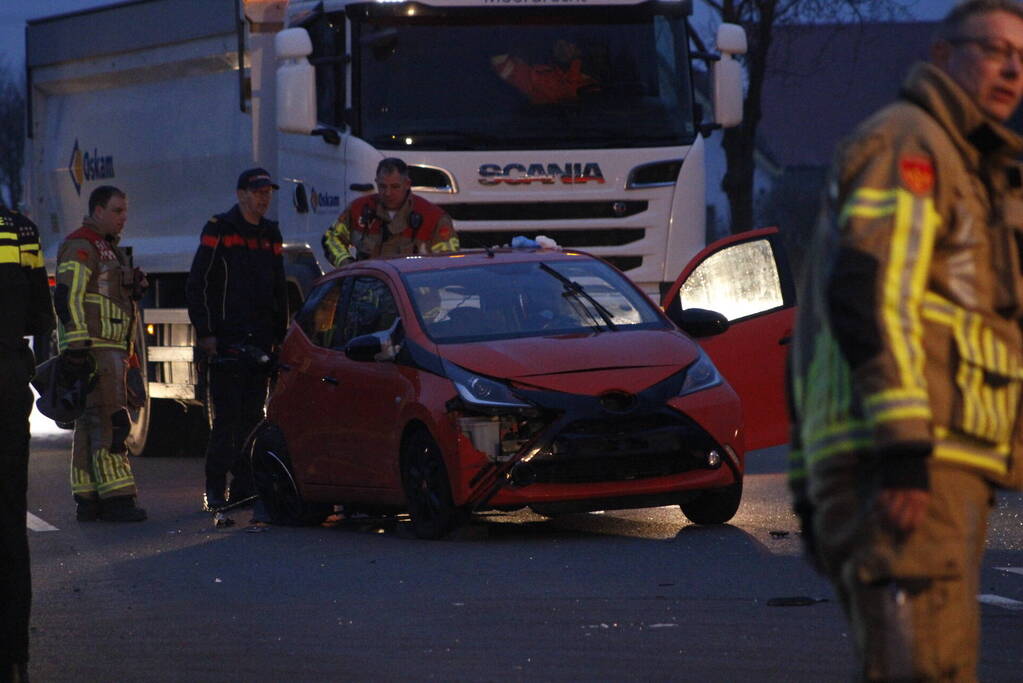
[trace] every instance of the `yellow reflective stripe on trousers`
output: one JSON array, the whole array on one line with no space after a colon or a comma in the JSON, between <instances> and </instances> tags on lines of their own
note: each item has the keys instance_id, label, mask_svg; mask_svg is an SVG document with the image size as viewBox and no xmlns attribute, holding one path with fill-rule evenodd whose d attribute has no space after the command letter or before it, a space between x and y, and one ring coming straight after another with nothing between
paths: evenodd
<instances>
[{"instance_id":1,"label":"yellow reflective stripe on trousers","mask_svg":"<svg viewBox=\"0 0 1023 683\"><path fill-rule=\"evenodd\" d=\"M70 474L72 494L84 494L95 493L97 490L96 484L90 473L84 470L72 466Z\"/></svg>"},{"instance_id":2,"label":"yellow reflective stripe on trousers","mask_svg":"<svg viewBox=\"0 0 1023 683\"><path fill-rule=\"evenodd\" d=\"M98 483L97 490L100 495L125 487L134 486L134 479L127 459L127 455L111 453L108 449L102 448L93 452L92 460L94 477Z\"/></svg>"}]
</instances>

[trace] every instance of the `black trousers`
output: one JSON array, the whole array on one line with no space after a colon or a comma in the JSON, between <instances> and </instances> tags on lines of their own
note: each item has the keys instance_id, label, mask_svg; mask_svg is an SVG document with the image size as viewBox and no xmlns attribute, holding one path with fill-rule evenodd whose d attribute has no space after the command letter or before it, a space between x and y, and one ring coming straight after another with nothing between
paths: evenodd
<instances>
[{"instance_id":1,"label":"black trousers","mask_svg":"<svg viewBox=\"0 0 1023 683\"><path fill-rule=\"evenodd\" d=\"M208 385L210 407L213 417L213 423L207 450L205 471L207 491L222 493L226 487L228 471L233 475L232 487L236 493L240 490L247 492L252 490L251 471L247 455L241 452L248 434L262 420L269 379L268 371L238 361L209 364Z\"/></svg>"},{"instance_id":2,"label":"black trousers","mask_svg":"<svg viewBox=\"0 0 1023 683\"><path fill-rule=\"evenodd\" d=\"M31 351L26 348L21 352L0 351L0 672L6 672L12 663L28 662L28 639L31 596L30 563L26 524L29 445L29 420L32 404L32 395L28 386L33 361Z\"/></svg>"}]
</instances>

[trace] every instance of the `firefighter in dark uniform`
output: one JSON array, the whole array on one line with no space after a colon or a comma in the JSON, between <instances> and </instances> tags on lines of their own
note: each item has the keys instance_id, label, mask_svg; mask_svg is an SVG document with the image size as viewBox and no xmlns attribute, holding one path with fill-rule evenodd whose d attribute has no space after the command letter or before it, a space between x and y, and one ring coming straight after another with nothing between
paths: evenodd
<instances>
[{"instance_id":1,"label":"firefighter in dark uniform","mask_svg":"<svg viewBox=\"0 0 1023 683\"><path fill-rule=\"evenodd\" d=\"M284 338L288 317L282 239L277 222L265 219L274 190L278 188L265 169L255 168L241 173L236 186L237 204L227 212L213 217L204 226L185 289L190 319L196 331L198 348L207 356L209 407L214 419L206 456L205 483L205 505L211 510L248 498L254 492L248 463L241 453L245 438L261 418L269 382L271 354ZM227 473L233 474L228 501Z\"/></svg>"},{"instance_id":2,"label":"firefighter in dark uniform","mask_svg":"<svg viewBox=\"0 0 1023 683\"><path fill-rule=\"evenodd\" d=\"M31 591L28 541L26 531L26 503L32 395L28 386L35 367L34 355L24 339L29 335L38 339L48 337L56 324L36 226L25 217L0 205L0 312L0 406L0 531L0 663L0 681L27 681L28 633Z\"/></svg>"},{"instance_id":3,"label":"firefighter in dark uniform","mask_svg":"<svg viewBox=\"0 0 1023 683\"><path fill-rule=\"evenodd\" d=\"M459 250L459 240L454 230L450 216L439 207L412 193L408 166L400 158L385 158L378 165L376 176L377 194L360 197L352 202L325 233L322 240L325 256L332 265L338 267L351 260L410 254L425 254L451 252Z\"/></svg>"}]
</instances>

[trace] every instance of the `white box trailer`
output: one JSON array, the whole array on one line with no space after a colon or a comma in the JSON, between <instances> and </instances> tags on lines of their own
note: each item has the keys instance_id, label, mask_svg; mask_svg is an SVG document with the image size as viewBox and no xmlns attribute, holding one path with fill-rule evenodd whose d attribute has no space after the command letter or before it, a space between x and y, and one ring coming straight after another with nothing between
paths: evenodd
<instances>
[{"instance_id":1,"label":"white box trailer","mask_svg":"<svg viewBox=\"0 0 1023 683\"><path fill-rule=\"evenodd\" d=\"M373 189L374 167L383 156L400 156L411 165L414 190L449 211L466 247L508 243L512 235L547 234L563 245L588 250L618 266L654 295L705 245L704 132L740 120L741 78L732 55L746 50L741 28L723 25L718 35L719 56L698 53L691 46L691 0L428 0L418 2L323 0L135 0L29 22L26 34L29 95L28 212L39 223L50 268L63 235L79 225L90 191L101 184L116 184L130 195L125 241L153 284L143 303L150 405L136 416L132 452L202 447L181 441L183 405L201 405L203 387L191 354L194 337L184 309L184 283L203 223L232 204L236 175L250 165L266 166L281 185L273 212L285 238L289 286L295 303L323 265L319 237L346 203ZM526 91L511 66L538 79L556 77L560 67L581 69L589 81L562 100ZM710 61L715 122L705 123L695 102L692 60ZM188 433L201 433L202 412L195 411ZM569 61L558 67L552 61L570 45Z\"/></svg>"}]
</instances>

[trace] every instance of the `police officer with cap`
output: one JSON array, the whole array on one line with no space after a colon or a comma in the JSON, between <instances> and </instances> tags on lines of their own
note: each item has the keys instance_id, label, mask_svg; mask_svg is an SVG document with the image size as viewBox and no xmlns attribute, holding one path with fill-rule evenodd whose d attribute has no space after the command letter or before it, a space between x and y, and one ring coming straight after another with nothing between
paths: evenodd
<instances>
[{"instance_id":1,"label":"police officer with cap","mask_svg":"<svg viewBox=\"0 0 1023 683\"><path fill-rule=\"evenodd\" d=\"M46 338L56 326L37 228L30 220L0 203L0 312L0 400L0 496L0 606L0 680L27 681L28 635L31 589L28 539L26 534L27 486L30 430L28 426L33 397L28 387L36 361L24 337Z\"/></svg>"},{"instance_id":2,"label":"police officer with cap","mask_svg":"<svg viewBox=\"0 0 1023 683\"><path fill-rule=\"evenodd\" d=\"M206 455L205 484L205 505L212 511L227 504L227 474L231 472L230 503L241 501L253 494L250 467L241 452L247 435L260 419L268 387L271 355L283 338L288 321L287 300L281 237L277 222L265 219L274 190L279 189L265 169L255 168L241 172L236 185L237 202L229 211L213 216L204 226L186 285L186 296L190 319L196 331L197 345L207 358L209 402L214 422Z\"/></svg>"}]
</instances>

